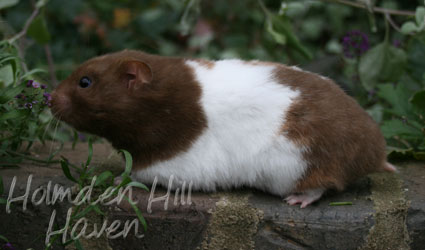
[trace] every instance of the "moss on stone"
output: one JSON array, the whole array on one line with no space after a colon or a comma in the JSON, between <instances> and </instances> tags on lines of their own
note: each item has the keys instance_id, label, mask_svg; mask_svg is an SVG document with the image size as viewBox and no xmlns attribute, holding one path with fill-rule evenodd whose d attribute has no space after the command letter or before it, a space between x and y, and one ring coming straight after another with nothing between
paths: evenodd
<instances>
[{"instance_id":1,"label":"moss on stone","mask_svg":"<svg viewBox=\"0 0 425 250\"><path fill-rule=\"evenodd\" d=\"M249 194L237 192L231 193L221 194L221 199L216 204L216 208L207 229L207 235L200 248L201 250L230 249L254 249L254 243L253 238L257 231L257 227L263 216L262 211L251 207L248 203Z\"/></svg>"},{"instance_id":2,"label":"moss on stone","mask_svg":"<svg viewBox=\"0 0 425 250\"><path fill-rule=\"evenodd\" d=\"M408 207L409 205L405 198L404 192L402 188L402 181L397 174L387 173L372 174L370 177L372 181L372 191L371 198L374 202L374 207L376 211L374 216L375 224L372 228L368 236L366 244L359 249L366 250L372 249L375 250L384 250L393 249L402 250L409 249L409 237L406 226L406 220Z\"/></svg>"}]
</instances>

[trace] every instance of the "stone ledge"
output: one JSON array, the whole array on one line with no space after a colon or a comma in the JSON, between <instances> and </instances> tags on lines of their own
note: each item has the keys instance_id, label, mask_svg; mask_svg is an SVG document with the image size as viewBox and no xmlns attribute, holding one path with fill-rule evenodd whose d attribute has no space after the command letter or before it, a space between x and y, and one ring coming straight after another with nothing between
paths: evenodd
<instances>
[{"instance_id":1,"label":"stone ledge","mask_svg":"<svg viewBox=\"0 0 425 250\"><path fill-rule=\"evenodd\" d=\"M153 202L151 214L146 212L149 194L145 191L135 191L134 195L139 201L138 206L141 210L148 224L148 230L140 240L131 234L125 239L120 238L103 242L102 246L94 244L89 249L283 249L422 249L425 244L425 163L408 163L400 167L398 175L376 174L361 180L342 193L329 193L318 202L304 209L287 205L279 198L254 190L237 190L228 192L208 193L192 193L192 205L182 204L174 205L174 192L171 193L168 210L164 211L163 202ZM19 249L44 249L44 237L53 208L57 210L57 223L63 226L69 204L61 203L54 206L41 205L36 207L31 205L23 212L20 204L15 204L10 214L5 213L4 207L0 208L0 234L5 236ZM17 192L23 194L28 175L33 174L32 190L41 185L46 185L48 181L66 186L72 185L63 175L59 165L45 166L25 163L16 169L2 169L0 173L3 177L7 194L13 175L18 177ZM107 144L99 144L94 147L93 163L118 172L119 160ZM135 219L135 215L129 204L123 203L110 209L107 215L108 221L118 220L123 221ZM74 150L70 150L70 145L66 145L61 154L76 163L85 161L87 145L81 144ZM35 156L43 157L50 151L50 147L36 146L33 151ZM353 202L352 206L329 206L329 202L348 201ZM156 189L155 198L166 193L165 189Z\"/></svg>"}]
</instances>

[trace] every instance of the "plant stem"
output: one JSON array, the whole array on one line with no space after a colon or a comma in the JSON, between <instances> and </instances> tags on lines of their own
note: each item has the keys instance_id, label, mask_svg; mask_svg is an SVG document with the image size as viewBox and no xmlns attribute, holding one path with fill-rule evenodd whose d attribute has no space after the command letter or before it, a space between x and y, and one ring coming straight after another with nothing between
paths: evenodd
<instances>
[{"instance_id":1,"label":"plant stem","mask_svg":"<svg viewBox=\"0 0 425 250\"><path fill-rule=\"evenodd\" d=\"M400 28L394 21L391 17L391 15L387 13L385 13L385 17L386 19L396 31L401 32L401 29Z\"/></svg>"},{"instance_id":2,"label":"plant stem","mask_svg":"<svg viewBox=\"0 0 425 250\"><path fill-rule=\"evenodd\" d=\"M377 7L373 7L372 10L374 12L382 13L391 15L410 16L415 16L415 12L411 11L400 10L388 9ZM367 9L367 6L363 4L357 3L351 1L345 0L318 0L321 1L326 2L337 3L347 5L353 7L365 9Z\"/></svg>"},{"instance_id":3,"label":"plant stem","mask_svg":"<svg viewBox=\"0 0 425 250\"><path fill-rule=\"evenodd\" d=\"M389 22L387 18L385 18L388 15L389 17L389 14L385 14L384 13L385 27L385 43L389 44L387 43L389 43L389 39L390 27Z\"/></svg>"},{"instance_id":4,"label":"plant stem","mask_svg":"<svg viewBox=\"0 0 425 250\"><path fill-rule=\"evenodd\" d=\"M53 59L50 47L47 43L44 47L47 60L48 64L51 81L51 87L53 88L57 87L57 82L56 73Z\"/></svg>"}]
</instances>

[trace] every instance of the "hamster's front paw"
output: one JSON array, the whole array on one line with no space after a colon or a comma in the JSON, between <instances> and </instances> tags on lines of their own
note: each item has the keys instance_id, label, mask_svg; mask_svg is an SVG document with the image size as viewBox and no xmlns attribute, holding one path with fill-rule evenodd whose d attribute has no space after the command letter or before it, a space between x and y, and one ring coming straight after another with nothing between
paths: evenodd
<instances>
[{"instance_id":1,"label":"hamster's front paw","mask_svg":"<svg viewBox=\"0 0 425 250\"><path fill-rule=\"evenodd\" d=\"M294 194L287 196L284 200L290 205L292 205L301 204L300 208L304 208L310 204L316 201L321 197L325 190L323 189L311 189L313 190L308 190L300 194Z\"/></svg>"}]
</instances>

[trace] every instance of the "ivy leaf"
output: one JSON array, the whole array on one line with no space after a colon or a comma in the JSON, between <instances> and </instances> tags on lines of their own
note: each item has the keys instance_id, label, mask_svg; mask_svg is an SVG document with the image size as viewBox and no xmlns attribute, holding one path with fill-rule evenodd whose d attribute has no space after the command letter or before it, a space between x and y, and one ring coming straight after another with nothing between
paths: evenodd
<instances>
[{"instance_id":1,"label":"ivy leaf","mask_svg":"<svg viewBox=\"0 0 425 250\"><path fill-rule=\"evenodd\" d=\"M416 36L414 36L409 43L407 51L408 51L408 58L409 72L416 81L420 81L423 79L425 66L425 37Z\"/></svg>"},{"instance_id":2,"label":"ivy leaf","mask_svg":"<svg viewBox=\"0 0 425 250\"><path fill-rule=\"evenodd\" d=\"M400 120L395 119L391 120L388 120L383 122L381 126L381 130L385 138L391 138L395 136L399 136L411 138L415 138L422 137L423 135L421 131L411 126L410 126L402 121Z\"/></svg>"},{"instance_id":3,"label":"ivy leaf","mask_svg":"<svg viewBox=\"0 0 425 250\"><path fill-rule=\"evenodd\" d=\"M425 16L425 7L419 6L416 10L415 16L416 22L419 28L422 29L424 25L425 19L424 20Z\"/></svg>"},{"instance_id":4,"label":"ivy leaf","mask_svg":"<svg viewBox=\"0 0 425 250\"><path fill-rule=\"evenodd\" d=\"M405 23L404 23L401 28L401 32L406 35L414 32L418 31L418 28L415 23L414 23L410 21Z\"/></svg>"},{"instance_id":5,"label":"ivy leaf","mask_svg":"<svg viewBox=\"0 0 425 250\"><path fill-rule=\"evenodd\" d=\"M380 82L394 82L398 80L404 72L407 61L407 57L404 51L389 45L387 42L384 42L371 49L362 56L360 60L359 67L359 72L361 81L364 87L368 90L372 89Z\"/></svg>"},{"instance_id":6,"label":"ivy leaf","mask_svg":"<svg viewBox=\"0 0 425 250\"><path fill-rule=\"evenodd\" d=\"M416 117L408 100L411 98L411 93L403 84L399 84L395 87L391 84L382 84L378 86L378 96L388 102L392 107L389 112L401 117L406 116L413 119Z\"/></svg>"},{"instance_id":7,"label":"ivy leaf","mask_svg":"<svg viewBox=\"0 0 425 250\"><path fill-rule=\"evenodd\" d=\"M44 7L42 6L46 5L46 3L50 0L38 0L36 4L36 7L39 8Z\"/></svg>"},{"instance_id":8,"label":"ivy leaf","mask_svg":"<svg viewBox=\"0 0 425 250\"><path fill-rule=\"evenodd\" d=\"M19 0L3 0L1 1L0 2L0 10L6 8L11 7L19 3Z\"/></svg>"},{"instance_id":9,"label":"ivy leaf","mask_svg":"<svg viewBox=\"0 0 425 250\"><path fill-rule=\"evenodd\" d=\"M415 93L410 100L410 104L411 103L419 110L425 115L425 90L423 90Z\"/></svg>"},{"instance_id":10,"label":"ivy leaf","mask_svg":"<svg viewBox=\"0 0 425 250\"><path fill-rule=\"evenodd\" d=\"M33 38L38 43L43 45L49 42L50 38L50 34L48 31L46 23L44 18L41 14L34 19L34 20L29 27L27 33L27 35Z\"/></svg>"}]
</instances>

